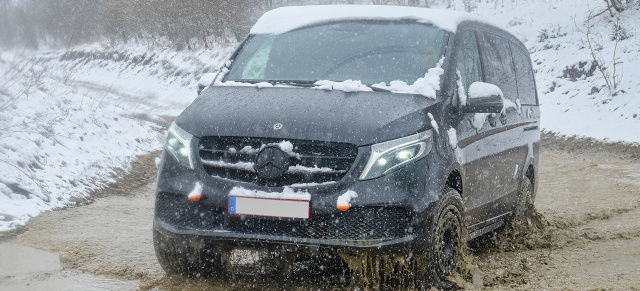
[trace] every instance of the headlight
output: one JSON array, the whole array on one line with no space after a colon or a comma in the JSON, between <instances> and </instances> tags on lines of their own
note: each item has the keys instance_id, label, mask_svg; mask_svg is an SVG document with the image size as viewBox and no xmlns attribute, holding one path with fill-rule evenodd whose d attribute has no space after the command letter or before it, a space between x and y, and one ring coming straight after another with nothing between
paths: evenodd
<instances>
[{"instance_id":1,"label":"headlight","mask_svg":"<svg viewBox=\"0 0 640 291\"><path fill-rule=\"evenodd\" d=\"M432 139L433 131L429 130L424 132L402 138L373 145L371 147L372 154L364 170L359 179L364 180L372 179L380 177L402 166L417 160L425 156L431 151L432 145Z\"/></svg>"},{"instance_id":2,"label":"headlight","mask_svg":"<svg viewBox=\"0 0 640 291\"><path fill-rule=\"evenodd\" d=\"M193 165L191 149L191 143L193 136L179 127L173 122L169 128L165 144L165 148L171 155L177 161L182 165L190 169L194 169Z\"/></svg>"}]
</instances>

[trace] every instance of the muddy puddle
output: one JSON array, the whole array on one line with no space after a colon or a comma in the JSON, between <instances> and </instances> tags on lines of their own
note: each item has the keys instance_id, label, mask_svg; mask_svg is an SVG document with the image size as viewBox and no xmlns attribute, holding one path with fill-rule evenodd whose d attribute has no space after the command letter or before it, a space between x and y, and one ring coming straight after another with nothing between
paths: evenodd
<instances>
[{"instance_id":1,"label":"muddy puddle","mask_svg":"<svg viewBox=\"0 0 640 291\"><path fill-rule=\"evenodd\" d=\"M582 290L605 289L639 290L640 280L640 162L637 148L620 145L605 145L588 141L567 141L547 138L540 156L539 188L535 204L538 213L527 226L514 226L508 231L498 231L471 242L462 272L449 278L462 288L537 290L560 289ZM100 198L85 206L44 213L31 220L23 232L15 237L15 245L38 249L59 257L60 268L45 269L52 256L36 255L45 270L37 270L32 273L0 276L0 289L9 284L34 284L42 289L57 289L58 280L73 276L79 282L70 284L96 290L105 289L134 290L139 288L161 290L350 290L354 288L347 279L355 277L334 261L321 261L298 258L290 270L283 270L272 255L238 249L232 253L235 278L226 277L207 279L197 278L167 277L156 261L152 240L153 193L155 172L154 154L138 159L136 167L144 170L101 193ZM389 270L405 270L410 266L400 258L355 258L346 258L354 269L363 268L359 276L368 276L359 285L365 289L376 289L379 281L392 282L383 289L421 289L422 285L407 282L404 275L394 277ZM103 287L82 283L85 276L110 280L119 288ZM25 258L0 259L0 270L6 267L6 260L20 264ZM50 280L41 280L44 273L52 275ZM0 253L5 253L6 244L0 244ZM365 269L383 270L367 273Z\"/></svg>"},{"instance_id":2,"label":"muddy puddle","mask_svg":"<svg viewBox=\"0 0 640 291\"><path fill-rule=\"evenodd\" d=\"M57 254L29 247L16 243L14 239L11 239L0 242L0 290L128 290L137 289L140 283L139 280L124 280L102 276L98 276L77 270L69 269L63 269Z\"/></svg>"}]
</instances>

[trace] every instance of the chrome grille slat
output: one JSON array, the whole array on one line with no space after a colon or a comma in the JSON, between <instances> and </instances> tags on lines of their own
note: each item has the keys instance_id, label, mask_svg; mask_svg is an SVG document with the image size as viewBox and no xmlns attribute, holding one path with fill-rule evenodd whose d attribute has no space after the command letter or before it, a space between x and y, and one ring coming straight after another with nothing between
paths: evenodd
<instances>
[{"instance_id":1,"label":"chrome grille slat","mask_svg":"<svg viewBox=\"0 0 640 291\"><path fill-rule=\"evenodd\" d=\"M200 161L208 174L218 177L269 186L282 186L300 183L320 183L340 180L346 174L351 167L357 155L357 148L354 144L299 140L292 140L261 138L231 137L204 137L200 139L199 150ZM259 149L264 146L276 144L283 141L292 142L294 155L289 156L289 168L282 177L274 180L260 179L252 168L247 166L248 163L254 163ZM251 148L243 151L245 147Z\"/></svg>"}]
</instances>

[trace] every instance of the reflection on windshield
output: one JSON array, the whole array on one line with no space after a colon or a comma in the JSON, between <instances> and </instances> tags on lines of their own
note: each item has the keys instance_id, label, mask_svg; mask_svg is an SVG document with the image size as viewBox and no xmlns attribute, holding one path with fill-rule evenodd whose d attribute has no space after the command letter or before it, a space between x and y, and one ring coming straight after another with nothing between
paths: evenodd
<instances>
[{"instance_id":1,"label":"reflection on windshield","mask_svg":"<svg viewBox=\"0 0 640 291\"><path fill-rule=\"evenodd\" d=\"M305 81L329 80L333 81L360 80L364 85L398 80L411 83L424 76L428 69L434 66L440 58L444 32L432 26L413 22L350 21L318 25L297 30L278 35L254 35L246 42L236 58L227 77L228 81L270 81L274 80Z\"/></svg>"}]
</instances>

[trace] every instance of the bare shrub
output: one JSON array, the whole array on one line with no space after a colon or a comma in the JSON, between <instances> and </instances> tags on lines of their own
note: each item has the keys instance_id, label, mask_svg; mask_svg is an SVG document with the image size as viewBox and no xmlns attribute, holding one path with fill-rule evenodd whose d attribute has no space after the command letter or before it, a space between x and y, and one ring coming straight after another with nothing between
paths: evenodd
<instances>
[{"instance_id":1,"label":"bare shrub","mask_svg":"<svg viewBox=\"0 0 640 291\"><path fill-rule=\"evenodd\" d=\"M592 30L598 23L597 18L604 13L592 11L585 22L581 27L576 24L576 29L584 35L583 43L585 43L589 50L594 64L600 73L611 96L616 96L618 93L618 86L621 82L622 74L619 70L619 66L623 63L618 60L616 55L619 41L619 37L614 39L614 44L612 60L611 62L605 61L600 53L603 48L603 46L594 39L594 34ZM619 17L616 17L616 25L620 25L620 21Z\"/></svg>"}]
</instances>

